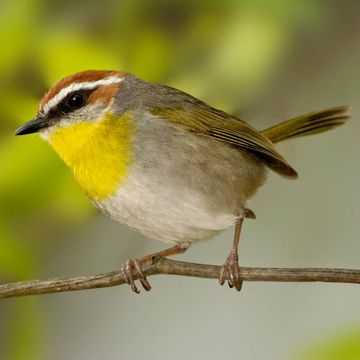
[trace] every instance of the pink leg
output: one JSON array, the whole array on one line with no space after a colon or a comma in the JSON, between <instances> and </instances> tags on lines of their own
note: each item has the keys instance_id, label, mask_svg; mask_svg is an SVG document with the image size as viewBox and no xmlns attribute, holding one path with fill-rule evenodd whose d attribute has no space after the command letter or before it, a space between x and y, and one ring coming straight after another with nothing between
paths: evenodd
<instances>
[{"instance_id":1,"label":"pink leg","mask_svg":"<svg viewBox=\"0 0 360 360\"><path fill-rule=\"evenodd\" d=\"M242 286L242 282L240 279L238 260L238 249L240 238L240 236L243 220L241 217L235 226L233 245L231 250L224 264L221 269L219 277L219 281L220 285L224 285L226 275L229 275L228 283L231 288L234 287L238 291L240 291Z\"/></svg>"}]
</instances>

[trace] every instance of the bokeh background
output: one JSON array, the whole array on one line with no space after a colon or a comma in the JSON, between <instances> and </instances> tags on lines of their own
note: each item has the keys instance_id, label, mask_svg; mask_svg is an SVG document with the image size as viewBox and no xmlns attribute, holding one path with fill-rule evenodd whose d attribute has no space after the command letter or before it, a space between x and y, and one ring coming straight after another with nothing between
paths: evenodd
<instances>
[{"instance_id":1,"label":"bokeh background","mask_svg":"<svg viewBox=\"0 0 360 360\"><path fill-rule=\"evenodd\" d=\"M76 185L64 164L38 136L13 137L14 128L33 117L40 97L53 82L73 72L86 69L124 69L148 80L175 86L240 117L260 129L305 112L343 104L352 105L353 120L346 126L329 133L280 144L279 149L300 174L299 181L287 181L274 174L249 205L257 213L257 221L246 221L241 244L241 263L247 266L334 267L359 268L360 160L360 110L360 1L280 0L115 1L1 0L0 8L0 282L9 282L27 279L92 274L117 269L126 258L140 256L162 248L163 244L147 239L97 212ZM354 285L318 284L246 283L240 294L219 286L216 281L167 277L151 278L153 291L136 296L126 287L0 301L0 360L83 359L217 359L222 358L263 359L360 360L360 288ZM231 229L212 241L201 243L179 258L191 261L222 264L229 250L232 236Z\"/></svg>"}]
</instances>

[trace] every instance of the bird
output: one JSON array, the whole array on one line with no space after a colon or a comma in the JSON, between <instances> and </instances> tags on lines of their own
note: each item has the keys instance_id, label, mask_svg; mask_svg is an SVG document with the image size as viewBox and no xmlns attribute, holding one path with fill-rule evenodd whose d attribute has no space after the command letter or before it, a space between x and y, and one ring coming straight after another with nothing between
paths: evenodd
<instances>
[{"instance_id":1,"label":"bird","mask_svg":"<svg viewBox=\"0 0 360 360\"><path fill-rule=\"evenodd\" d=\"M15 135L38 133L58 154L69 167L82 190L96 207L116 221L125 224L146 236L170 244L165 250L135 259L128 259L121 267L122 274L135 293L141 292L134 281L139 280L143 288L148 291L152 288L142 270L142 263L158 256L168 256L183 253L194 243L211 238L231 226L235 227L233 245L220 271L219 281L222 286L226 281L230 287L240 291L242 284L239 267L238 250L242 225L245 218L255 218L255 213L247 207L247 202L266 181L269 169L285 178L296 179L299 175L278 151L274 144L287 139L324 132L343 124L349 119L348 106L340 106L305 114L260 131L237 117L215 108L183 91L164 85L145 81L127 72L114 70L85 70L63 78L50 88L41 99L35 118L17 129Z\"/></svg>"}]
</instances>

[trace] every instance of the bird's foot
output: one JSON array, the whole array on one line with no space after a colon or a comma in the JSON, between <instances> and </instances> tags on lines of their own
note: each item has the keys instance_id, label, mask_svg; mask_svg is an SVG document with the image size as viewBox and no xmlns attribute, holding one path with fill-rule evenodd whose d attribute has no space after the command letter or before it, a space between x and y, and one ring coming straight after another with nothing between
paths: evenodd
<instances>
[{"instance_id":1,"label":"bird's foot","mask_svg":"<svg viewBox=\"0 0 360 360\"><path fill-rule=\"evenodd\" d=\"M151 287L148 281L142 271L141 264L140 260L134 259L127 259L125 263L121 268L121 272L127 284L129 284L134 292L138 294L140 293L140 291L135 284L135 280L138 279L146 291L150 291Z\"/></svg>"},{"instance_id":2,"label":"bird's foot","mask_svg":"<svg viewBox=\"0 0 360 360\"><path fill-rule=\"evenodd\" d=\"M225 263L224 264L221 268L219 277L219 281L220 285L223 285L227 279L228 284L230 288L234 288L238 291L240 291L242 286L242 282L240 278L240 274L238 262L238 256L237 252L234 248L227 258Z\"/></svg>"}]
</instances>

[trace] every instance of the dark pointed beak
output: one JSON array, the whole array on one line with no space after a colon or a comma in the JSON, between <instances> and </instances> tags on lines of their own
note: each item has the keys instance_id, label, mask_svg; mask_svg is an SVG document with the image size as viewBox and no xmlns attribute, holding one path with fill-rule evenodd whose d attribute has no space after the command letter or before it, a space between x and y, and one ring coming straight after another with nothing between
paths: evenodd
<instances>
[{"instance_id":1,"label":"dark pointed beak","mask_svg":"<svg viewBox=\"0 0 360 360\"><path fill-rule=\"evenodd\" d=\"M24 135L34 133L39 131L44 128L48 127L50 125L48 120L45 118L38 116L36 118L26 123L20 127L15 131L15 135Z\"/></svg>"}]
</instances>

